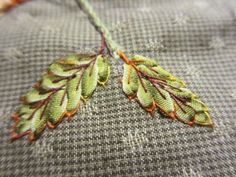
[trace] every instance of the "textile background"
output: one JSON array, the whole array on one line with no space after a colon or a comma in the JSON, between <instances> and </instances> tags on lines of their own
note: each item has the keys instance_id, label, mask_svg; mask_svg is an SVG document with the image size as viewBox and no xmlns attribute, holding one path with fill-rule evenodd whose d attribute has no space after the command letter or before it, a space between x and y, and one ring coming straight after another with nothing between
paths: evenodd
<instances>
[{"instance_id":1,"label":"textile background","mask_svg":"<svg viewBox=\"0 0 236 177\"><path fill-rule=\"evenodd\" d=\"M111 78L106 88L98 87L89 103L82 105L78 114L70 121L64 121L53 131L45 130L42 136L36 142L29 144L26 138L21 139L11 143L9 139L9 130L12 124L10 116L19 105L19 99L40 77L50 63L54 60L74 52L83 52L97 49L100 44L100 35L89 22L86 15L78 8L73 0L36 0L25 3L0 17L0 154L0 176L46 176L50 177L93 176L187 176L209 177L228 176L236 176L236 30L236 1L212 0L94 0L89 1L109 29L115 41L120 44L128 55L138 54L155 58L159 64L187 82L190 89L199 94L203 101L207 103L211 110L211 115L216 126L214 130L204 127L191 127L183 123L166 118L158 113L152 118L135 102L130 102L123 93L118 78L122 73L122 63L111 58L112 68Z\"/></svg>"}]
</instances>

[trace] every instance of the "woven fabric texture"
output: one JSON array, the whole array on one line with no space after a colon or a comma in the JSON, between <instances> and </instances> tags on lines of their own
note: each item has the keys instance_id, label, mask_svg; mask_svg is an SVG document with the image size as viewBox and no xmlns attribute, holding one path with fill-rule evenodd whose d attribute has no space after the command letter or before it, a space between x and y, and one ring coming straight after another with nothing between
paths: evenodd
<instances>
[{"instance_id":1,"label":"woven fabric texture","mask_svg":"<svg viewBox=\"0 0 236 177\"><path fill-rule=\"evenodd\" d=\"M111 58L112 70L111 77L106 88L98 87L90 101L86 105L82 105L77 115L70 121L64 121L53 131L45 130L43 134L36 142L29 144L26 137L10 143L9 131L12 124L10 116L20 104L19 99L40 77L50 63L54 60L74 52L94 51L99 47L101 38L99 34L90 23L86 15L76 5L75 1L51 0L36 0L25 3L0 17L0 152L0 176L6 177L25 176L71 177L76 176L144 176L219 177L224 176L231 177L236 176L236 32L236 2L220 0L113 0L89 0L98 15L109 29L114 39L129 56L136 54L155 58L162 66L187 82L190 88L197 93L210 108L212 117L216 127L212 129L204 127L192 127L177 121L173 121L156 112L155 117L151 118L135 101L130 102L123 93L118 78L122 73L122 63Z\"/></svg>"}]
</instances>

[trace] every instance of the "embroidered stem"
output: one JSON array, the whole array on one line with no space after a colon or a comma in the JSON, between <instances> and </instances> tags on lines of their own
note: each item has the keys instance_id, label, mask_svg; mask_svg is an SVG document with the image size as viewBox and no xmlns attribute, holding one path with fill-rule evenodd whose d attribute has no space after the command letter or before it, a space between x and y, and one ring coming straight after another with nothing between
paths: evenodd
<instances>
[{"instance_id":1,"label":"embroidered stem","mask_svg":"<svg viewBox=\"0 0 236 177\"><path fill-rule=\"evenodd\" d=\"M102 35L103 35L106 41L106 43L110 51L111 51L114 58L119 59L119 55L118 57L117 52L118 52L120 47L119 46L112 38L110 33L106 26L104 24L97 15L92 7L88 2L88 0L75 0L75 1L77 4L84 12L88 17L90 21L95 27L98 32Z\"/></svg>"}]
</instances>

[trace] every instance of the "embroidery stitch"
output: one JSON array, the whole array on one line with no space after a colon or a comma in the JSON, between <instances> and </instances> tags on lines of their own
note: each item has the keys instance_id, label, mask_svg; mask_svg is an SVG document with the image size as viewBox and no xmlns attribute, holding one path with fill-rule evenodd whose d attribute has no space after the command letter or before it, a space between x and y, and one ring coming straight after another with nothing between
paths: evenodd
<instances>
[{"instance_id":1,"label":"embroidery stitch","mask_svg":"<svg viewBox=\"0 0 236 177\"><path fill-rule=\"evenodd\" d=\"M107 83L110 73L110 67L108 62L108 58L104 55L104 43L103 41L100 51L96 54L76 54L57 60L49 66L49 68L45 74L43 74L42 79L35 84L32 89L25 96L21 98L22 105L12 117L15 123L13 126L11 133L12 141L28 134L29 141L32 141L38 138L42 132L47 127L53 129L57 127L66 116L69 119L76 113L80 105L82 99L85 103L87 99L89 99L95 90L98 84L103 86Z\"/></svg>"},{"instance_id":2,"label":"embroidery stitch","mask_svg":"<svg viewBox=\"0 0 236 177\"><path fill-rule=\"evenodd\" d=\"M45 74L43 74L42 79L36 83L31 91L30 91L21 99L22 105L12 117L15 123L12 129L12 139L14 140L29 134L29 142L37 139L46 127L54 129L65 117L70 118L76 113L80 105L81 100L85 101L89 99L95 90L98 84L102 86L106 84L110 75L110 68L107 55L105 55L105 49L113 58L120 59L124 62L124 70L122 82L124 93L131 99L136 99L145 110L153 116L156 108L170 118L179 120L190 125L196 124L213 127L213 124L208 112L208 108L204 103L199 100L198 96L186 88L186 84L180 79L174 76L157 64L155 60L141 56L134 56L130 60L112 38L110 32L94 12L92 8L86 0L76 0L77 3L88 16L90 20L102 37L101 49L96 53L80 54L76 54L57 60L49 66L49 68Z\"/></svg>"},{"instance_id":3,"label":"embroidery stitch","mask_svg":"<svg viewBox=\"0 0 236 177\"><path fill-rule=\"evenodd\" d=\"M180 79L174 76L170 73L157 64L155 60L151 59L141 56L134 56L133 58L129 59L120 48L112 39L110 34L106 27L98 17L93 10L89 3L85 0L75 0L85 12L88 16L91 22L102 35L104 35L107 46L109 46L111 53L115 59L122 59L124 62L124 72L122 81L123 89L124 93L128 96L129 99L136 99L144 109L152 115L155 108L157 108L163 113L169 117L173 119L177 119L181 121L190 125L196 124L213 127L212 121L210 117L208 107L204 103L199 100L198 96L186 88L186 84Z\"/></svg>"}]
</instances>

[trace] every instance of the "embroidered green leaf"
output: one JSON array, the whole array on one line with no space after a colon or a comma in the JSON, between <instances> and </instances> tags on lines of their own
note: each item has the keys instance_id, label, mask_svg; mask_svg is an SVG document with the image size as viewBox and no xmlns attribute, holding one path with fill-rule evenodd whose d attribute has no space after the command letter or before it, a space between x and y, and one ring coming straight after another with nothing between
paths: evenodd
<instances>
[{"instance_id":1,"label":"embroidered green leaf","mask_svg":"<svg viewBox=\"0 0 236 177\"><path fill-rule=\"evenodd\" d=\"M98 64L98 69L99 67L98 71L99 69L98 73L99 79L98 77L98 82L100 85L104 85L108 80L110 75L110 66L108 62L108 58L106 57L101 56L103 55L99 55L97 60Z\"/></svg>"},{"instance_id":2,"label":"embroidered green leaf","mask_svg":"<svg viewBox=\"0 0 236 177\"><path fill-rule=\"evenodd\" d=\"M33 113L34 109L32 109L30 105L23 105L17 110L19 111L17 111L19 115L20 115L22 119L28 119L32 113Z\"/></svg>"},{"instance_id":3,"label":"embroidered green leaf","mask_svg":"<svg viewBox=\"0 0 236 177\"><path fill-rule=\"evenodd\" d=\"M139 55L135 55L132 59L132 61L133 61L139 64L140 66L140 64L143 65L153 67L157 66L157 62L153 59L145 57Z\"/></svg>"},{"instance_id":4,"label":"embroidered green leaf","mask_svg":"<svg viewBox=\"0 0 236 177\"><path fill-rule=\"evenodd\" d=\"M213 124L209 115L207 106L199 100L198 96L186 88L186 84L180 79L174 76L163 68L153 59L137 55L130 59L127 58L123 52L119 50L119 46L112 39L108 29L96 15L86 0L75 1L88 15L102 36L102 42L100 51L96 54L74 54L56 61L50 65L46 73L43 75L41 80L35 84L33 89L26 94L22 99L22 105L12 117L15 122L12 131L12 139L16 139L29 134L29 141L35 140L41 134L45 127L54 128L66 117L69 118L76 113L79 107L81 100L86 101L92 95L95 90L97 85L105 85L109 79L110 73L110 67L108 63L108 58L104 55L105 49L116 58L117 55L124 61L123 88L124 93L131 99L136 98L144 109L150 113L156 108L169 117L179 120L190 125L196 124L212 126Z\"/></svg>"},{"instance_id":5,"label":"embroidered green leaf","mask_svg":"<svg viewBox=\"0 0 236 177\"><path fill-rule=\"evenodd\" d=\"M153 95L154 99L156 102L157 107L161 109L165 113L170 114L174 112L174 104L172 99L170 95L166 90L160 88L159 87L159 91L156 91ZM158 89L158 88L154 88L157 89Z\"/></svg>"},{"instance_id":6,"label":"embroidered green leaf","mask_svg":"<svg viewBox=\"0 0 236 177\"><path fill-rule=\"evenodd\" d=\"M44 75L42 79L40 84L42 89L47 90L51 90L60 88L65 85L66 81L67 80L60 80L61 78L57 76L52 75L49 73L48 73Z\"/></svg>"},{"instance_id":7,"label":"embroidered green leaf","mask_svg":"<svg viewBox=\"0 0 236 177\"><path fill-rule=\"evenodd\" d=\"M79 106L81 95L81 81L82 75L81 77L81 72L78 72L75 77L76 78L74 78L69 81L68 80L67 95L68 99L67 108L66 108L68 113L69 113L73 114L75 110L77 110Z\"/></svg>"},{"instance_id":8,"label":"embroidered green leaf","mask_svg":"<svg viewBox=\"0 0 236 177\"><path fill-rule=\"evenodd\" d=\"M76 113L82 100L88 99L93 93L98 83L104 85L108 80L110 72L110 68L107 57L102 55L82 54L75 54L56 61L50 65L47 71L42 78L22 99L22 105L13 116L12 116L15 122L12 133L12 139L16 139L28 134L29 136L29 140L32 141L39 137L45 127L54 128L66 117L70 117Z\"/></svg>"},{"instance_id":9,"label":"embroidered green leaf","mask_svg":"<svg viewBox=\"0 0 236 177\"><path fill-rule=\"evenodd\" d=\"M95 89L97 85L98 79L98 68L97 61L96 61L86 69L83 74L82 83L82 96L84 100L86 100L91 96Z\"/></svg>"},{"instance_id":10,"label":"embroidered green leaf","mask_svg":"<svg viewBox=\"0 0 236 177\"><path fill-rule=\"evenodd\" d=\"M60 76L64 77L62 76L67 77L72 75L76 72L73 70L66 70L70 68L70 66L63 64L58 63L54 63L49 67L49 71L51 72L56 76Z\"/></svg>"},{"instance_id":11,"label":"embroidered green leaf","mask_svg":"<svg viewBox=\"0 0 236 177\"><path fill-rule=\"evenodd\" d=\"M137 97L141 104L144 108L152 107L154 102L152 101L154 100L152 94L151 90L149 89L147 85L148 83L149 82L143 79L142 80L142 84L139 84L138 90L137 93Z\"/></svg>"},{"instance_id":12,"label":"embroidered green leaf","mask_svg":"<svg viewBox=\"0 0 236 177\"><path fill-rule=\"evenodd\" d=\"M160 76L156 71L149 69L151 68L147 66L142 64L138 64L137 66L138 70L142 72L151 77L160 77Z\"/></svg>"},{"instance_id":13,"label":"embroidered green leaf","mask_svg":"<svg viewBox=\"0 0 236 177\"><path fill-rule=\"evenodd\" d=\"M31 120L31 128L30 126L31 130L30 137L29 136L30 140L32 140L38 137L45 128L46 126L47 120L46 115L44 115L45 106L41 106L43 107L41 108L40 109L36 111Z\"/></svg>"},{"instance_id":14,"label":"embroidered green leaf","mask_svg":"<svg viewBox=\"0 0 236 177\"><path fill-rule=\"evenodd\" d=\"M91 55L87 54L72 54L70 55L64 59L61 59L57 62L66 66L67 65L73 65L75 66L78 65L76 66L80 65L80 66L84 64L88 64L91 60Z\"/></svg>"},{"instance_id":15,"label":"embroidered green leaf","mask_svg":"<svg viewBox=\"0 0 236 177\"><path fill-rule=\"evenodd\" d=\"M211 125L212 123L212 121L208 113L209 112L204 111L204 112L199 113L195 115L194 120L196 123L203 125Z\"/></svg>"},{"instance_id":16,"label":"embroidered green leaf","mask_svg":"<svg viewBox=\"0 0 236 177\"><path fill-rule=\"evenodd\" d=\"M48 120L52 125L52 127L58 123L59 123L66 113L66 108L68 100L65 90L60 90L56 92L52 95L52 96L50 101L47 106L45 113Z\"/></svg>"},{"instance_id":17,"label":"embroidered green leaf","mask_svg":"<svg viewBox=\"0 0 236 177\"><path fill-rule=\"evenodd\" d=\"M32 103L40 101L46 99L49 95L49 93L39 93L41 92L37 89L31 89L33 90L29 91L23 99L28 103Z\"/></svg>"},{"instance_id":18,"label":"embroidered green leaf","mask_svg":"<svg viewBox=\"0 0 236 177\"><path fill-rule=\"evenodd\" d=\"M139 84L138 84L139 82L137 74L134 68L129 65L124 65L124 73L122 81L123 85L123 90L127 95L131 96L135 94L137 92Z\"/></svg>"},{"instance_id":19,"label":"embroidered green leaf","mask_svg":"<svg viewBox=\"0 0 236 177\"><path fill-rule=\"evenodd\" d=\"M120 57L124 57L125 62L124 66L123 85L123 90L129 98L136 98L143 108L150 113L154 112L154 108L158 108L164 114L173 119L177 119L181 121L190 125L196 124L212 126L213 124L209 115L207 106L199 100L198 96L188 89L187 90L186 85L181 79L177 78L157 64L155 60L147 58L140 56L134 56L131 60L127 61L123 54L120 54Z\"/></svg>"},{"instance_id":20,"label":"embroidered green leaf","mask_svg":"<svg viewBox=\"0 0 236 177\"><path fill-rule=\"evenodd\" d=\"M31 127L30 123L31 121L24 119L22 120L17 124L15 128L15 132L18 134L20 134L29 130L30 130L30 125Z\"/></svg>"}]
</instances>

